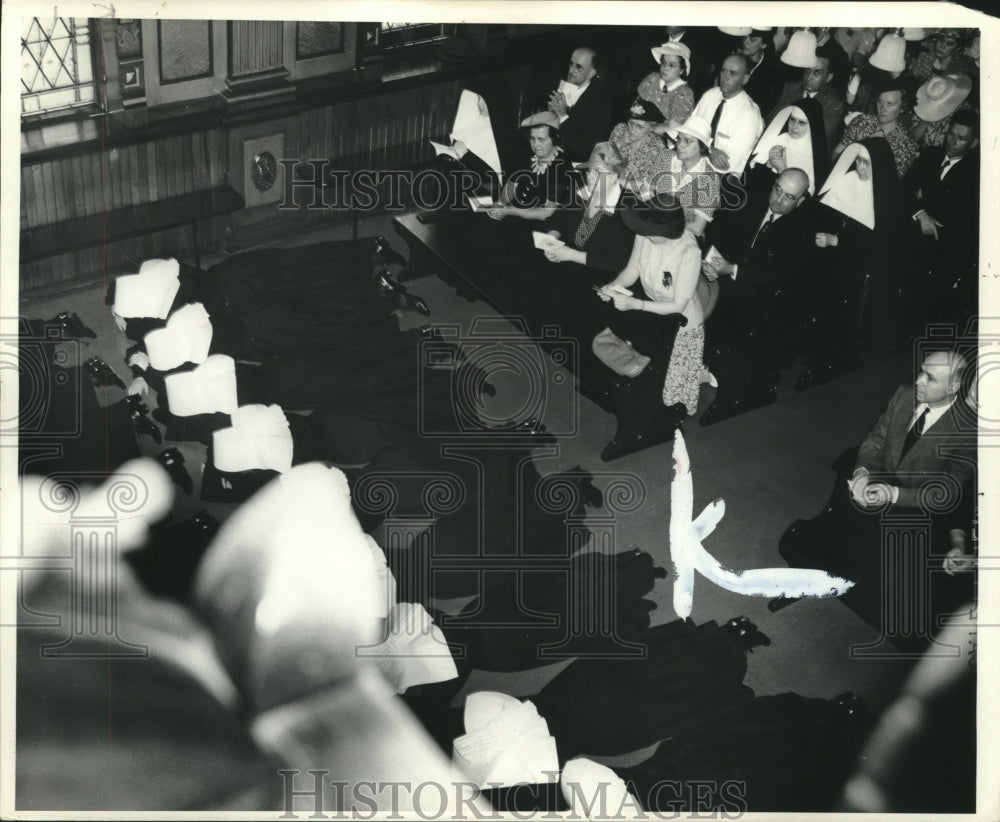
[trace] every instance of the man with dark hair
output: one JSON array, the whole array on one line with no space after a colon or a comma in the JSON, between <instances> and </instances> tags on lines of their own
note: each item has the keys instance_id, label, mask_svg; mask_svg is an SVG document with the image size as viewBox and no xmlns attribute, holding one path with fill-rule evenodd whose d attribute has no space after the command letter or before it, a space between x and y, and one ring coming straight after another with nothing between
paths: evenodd
<instances>
[{"instance_id":1,"label":"man with dark hair","mask_svg":"<svg viewBox=\"0 0 1000 822\"><path fill-rule=\"evenodd\" d=\"M548 102L548 108L559 120L559 128L568 157L572 161L587 161L595 144L607 138L611 123L611 100L598 71L599 58L596 51L587 45L576 49L571 57L566 80L561 82L559 88L551 93Z\"/></svg>"},{"instance_id":2,"label":"man with dark hair","mask_svg":"<svg viewBox=\"0 0 1000 822\"><path fill-rule=\"evenodd\" d=\"M749 76L745 88L746 92L758 105L761 111L770 111L779 92L779 68L774 57L774 32L772 28L767 29L752 29L750 34L744 37L741 46L741 51L748 59Z\"/></svg>"},{"instance_id":3,"label":"man with dark hair","mask_svg":"<svg viewBox=\"0 0 1000 822\"><path fill-rule=\"evenodd\" d=\"M910 284L915 302L922 296L926 298L925 306L914 305L917 321L962 322L975 313L977 300L979 244L979 179L980 169L978 117L974 111L961 110L954 115L944 146L924 148L904 179L904 185L909 196L913 227L909 246L913 254L913 270L919 281Z\"/></svg>"},{"instance_id":4,"label":"man with dark hair","mask_svg":"<svg viewBox=\"0 0 1000 822\"><path fill-rule=\"evenodd\" d=\"M821 104L828 147L835 146L839 139L846 107L845 102L835 87L835 76L832 60L820 47L816 49L816 64L811 68L803 68L801 79L786 83L778 101L768 115L768 122L783 108L805 97L815 98Z\"/></svg>"},{"instance_id":5,"label":"man with dark hair","mask_svg":"<svg viewBox=\"0 0 1000 822\"><path fill-rule=\"evenodd\" d=\"M719 85L705 92L695 107L692 116L699 117L711 124L713 144L709 157L714 168L719 171L741 174L752 150L763 131L763 122L759 107L744 90L749 78L749 58L740 52L725 57L719 75Z\"/></svg>"}]
</instances>

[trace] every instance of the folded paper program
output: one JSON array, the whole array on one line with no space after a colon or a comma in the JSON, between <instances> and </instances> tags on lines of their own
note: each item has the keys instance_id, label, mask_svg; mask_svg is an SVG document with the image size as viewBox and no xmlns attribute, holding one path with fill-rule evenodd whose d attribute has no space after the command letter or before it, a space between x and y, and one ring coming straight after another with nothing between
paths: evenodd
<instances>
[{"instance_id":1,"label":"folded paper program","mask_svg":"<svg viewBox=\"0 0 1000 822\"><path fill-rule=\"evenodd\" d=\"M392 605L389 611L384 640L376 646L357 649L361 657L374 657L378 668L397 693L403 693L410 687L450 680L457 677L458 673L448 645L441 630L434 623L429 613L418 603L405 602Z\"/></svg>"},{"instance_id":2,"label":"folded paper program","mask_svg":"<svg viewBox=\"0 0 1000 822\"><path fill-rule=\"evenodd\" d=\"M146 260L137 274L116 277L114 313L125 318L149 318L166 319L179 288L179 264L175 258Z\"/></svg>"},{"instance_id":3,"label":"folded paper program","mask_svg":"<svg viewBox=\"0 0 1000 822\"><path fill-rule=\"evenodd\" d=\"M190 303L174 311L163 328L156 329L146 334L144 342L151 367L161 371L171 370L187 362L201 364L207 359L213 331L209 316L202 303Z\"/></svg>"},{"instance_id":4,"label":"folded paper program","mask_svg":"<svg viewBox=\"0 0 1000 822\"><path fill-rule=\"evenodd\" d=\"M551 783L557 781L560 769L555 739L550 735L546 721L539 715L533 703L495 692L479 692L468 695L464 717L466 734L454 740L453 763L481 788L525 784Z\"/></svg>"},{"instance_id":5,"label":"folded paper program","mask_svg":"<svg viewBox=\"0 0 1000 822\"><path fill-rule=\"evenodd\" d=\"M235 364L233 358L226 355L211 355L201 364L192 370L166 375L165 383L170 411L174 415L183 417L206 413L220 412L233 415L238 407Z\"/></svg>"},{"instance_id":6,"label":"folded paper program","mask_svg":"<svg viewBox=\"0 0 1000 822\"><path fill-rule=\"evenodd\" d=\"M232 427L216 430L213 434L214 465L222 472L236 472L260 469L277 471L283 473L291 468L293 456L293 443L288 422L280 406L252 404L239 407L232 414Z\"/></svg>"}]
</instances>

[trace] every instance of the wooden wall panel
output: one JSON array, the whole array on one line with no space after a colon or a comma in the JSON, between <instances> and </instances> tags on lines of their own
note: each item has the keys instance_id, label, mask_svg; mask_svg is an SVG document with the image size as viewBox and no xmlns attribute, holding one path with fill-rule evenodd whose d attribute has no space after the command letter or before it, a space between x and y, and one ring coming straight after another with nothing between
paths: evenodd
<instances>
[{"instance_id":1,"label":"wooden wall panel","mask_svg":"<svg viewBox=\"0 0 1000 822\"><path fill-rule=\"evenodd\" d=\"M25 164L22 168L21 224L24 229L227 184L229 132L222 126L170 136L162 136L102 151L95 147L72 156ZM285 120L286 156L303 160L328 159L331 169L404 168L423 165L434 157L427 140L443 138L449 132L462 83L456 80L419 86L384 94L374 94L302 111ZM162 232L105 248L97 248L21 266L22 288L32 288L121 273L136 261L152 256L192 254L190 228ZM270 223L285 225L284 236L325 222L350 220L349 211L300 210L276 212ZM242 222L221 217L199 224L201 252L207 254L223 250L230 224L235 230ZM511 70L510 86L516 90L529 73L524 67Z\"/></svg>"}]
</instances>

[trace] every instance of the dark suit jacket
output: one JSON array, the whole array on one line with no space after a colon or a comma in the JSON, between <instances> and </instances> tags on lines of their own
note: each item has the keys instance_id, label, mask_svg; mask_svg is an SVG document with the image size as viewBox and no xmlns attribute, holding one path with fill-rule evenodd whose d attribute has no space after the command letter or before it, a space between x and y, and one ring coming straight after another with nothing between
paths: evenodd
<instances>
[{"instance_id":1,"label":"dark suit jacket","mask_svg":"<svg viewBox=\"0 0 1000 822\"><path fill-rule=\"evenodd\" d=\"M960 445L968 446L976 438L975 430L961 430L955 405L918 439L905 456L901 455L907 431L916 406L912 384L899 387L873 429L869 433L860 446L857 467L865 467L871 474L880 473L892 475L890 482L900 488L897 505L908 508L919 508L919 493L924 485L937 482L942 474L952 477L960 488L964 488L974 475L974 463L949 454Z\"/></svg>"},{"instance_id":2,"label":"dark suit jacket","mask_svg":"<svg viewBox=\"0 0 1000 822\"><path fill-rule=\"evenodd\" d=\"M846 110L846 103L831 85L827 85L816 96L816 100L821 104L828 147L832 150L839 140L843 126L843 120ZM801 99L804 93L804 84L800 81L786 83L777 102L768 115L768 122L784 107L790 105Z\"/></svg>"},{"instance_id":3,"label":"dark suit jacket","mask_svg":"<svg viewBox=\"0 0 1000 822\"><path fill-rule=\"evenodd\" d=\"M804 275L814 248L814 234L811 230L811 203L805 202L793 211L779 218L753 242L768 207L768 191L753 195L744 207L738 210L718 210L708 229L708 240L727 261L739 265L736 282L770 290L793 285Z\"/></svg>"},{"instance_id":4,"label":"dark suit jacket","mask_svg":"<svg viewBox=\"0 0 1000 822\"><path fill-rule=\"evenodd\" d=\"M599 76L595 76L586 90L568 112L568 117L559 127L568 159L575 162L582 162L587 160L595 144L608 139L611 126L611 98L603 81Z\"/></svg>"},{"instance_id":5,"label":"dark suit jacket","mask_svg":"<svg viewBox=\"0 0 1000 822\"><path fill-rule=\"evenodd\" d=\"M909 199L909 215L923 209L944 226L938 231L942 244L952 253L966 253L974 257L978 254L979 196L980 155L978 150L973 150L948 172L944 179L940 180L940 170L945 154L944 147L928 147L923 150L904 178L904 187Z\"/></svg>"}]
</instances>

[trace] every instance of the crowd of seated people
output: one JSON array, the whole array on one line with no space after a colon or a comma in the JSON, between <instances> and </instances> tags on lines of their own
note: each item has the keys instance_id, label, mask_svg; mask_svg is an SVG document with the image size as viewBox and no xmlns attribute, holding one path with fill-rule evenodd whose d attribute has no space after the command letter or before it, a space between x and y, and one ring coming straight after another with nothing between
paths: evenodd
<instances>
[{"instance_id":1,"label":"crowd of seated people","mask_svg":"<svg viewBox=\"0 0 1000 822\"><path fill-rule=\"evenodd\" d=\"M334 483L344 523L390 598L382 612L384 673L428 731L499 808L567 808L567 800L538 790L528 796L505 790L559 770L583 754L615 756L666 740L644 764L598 775L623 781L641 809L677 809L679 800L659 790L664 779L744 780L744 811L829 810L852 767L868 726L857 697L756 697L743 683L747 652L768 641L744 616L722 626L680 620L652 627L646 596L665 574L651 555L637 550L589 560L566 535L566 521L602 498L584 470L543 477L530 454L548 435L540 419L519 420L513 428L473 425L491 443L472 459L489 475L518 479L500 494L467 476L470 493L429 513L428 480L459 470L447 451L468 447L468 419L456 419L455 368L418 371L414 364L434 330L400 332L393 313L427 308L386 271L397 259L382 241L362 240L234 255L204 272L161 259L118 281L107 299L120 329L136 344L127 354L135 431L206 446L201 498L253 507L283 481L287 497L312 462L361 467L305 477L303 495ZM978 68L968 32L883 30L669 29L651 51L659 68L635 80L636 96L625 111L614 111L597 49L583 44L572 52L566 78L535 111L516 112L506 90L490 83L468 86L494 131L498 170L460 141L441 161L444 170L478 173L492 201L479 217L484 226L548 235L521 296L526 304L552 294L581 335L580 390L594 392L616 416L618 429L600 456L609 462L667 442L710 392L701 425L713 425L775 402L781 372L801 363L797 391L829 382L911 342L928 322L964 325L977 311L979 167ZM962 502L945 511L934 534L950 538L943 573L962 576L971 565L975 459L939 457L935 444L967 444L976 388L968 352L936 350L925 355L915 388L901 387L860 449L849 486L815 522L790 528L781 550L791 564L857 571L803 549L802 533L822 534L806 546L811 550L874 534L863 509L919 508L928 475L944 474L960 489ZM222 594L240 552L212 545L216 525L202 520L156 525L129 566L150 591L193 607L215 633L216 652L248 704L222 718L273 708L245 678L252 666L234 615L250 613L265 579L235 605ZM563 633L516 621L527 613L569 615L574 591L594 576L614 581L617 634L571 637L570 651L605 657L576 660L528 703L499 693L450 707L473 671L522 671L543 665L539 645L564 640ZM439 666L392 662L414 625L463 652ZM414 536L380 545L369 535L392 516L433 521L437 549ZM516 563L525 554L566 563L522 581ZM570 511L547 506L545 489L556 480L576 489ZM428 580L436 549L459 570ZM614 658L622 641L647 648L641 659ZM488 576L474 559L492 554L509 562ZM287 574L287 564L268 560L256 576ZM403 478L387 497L372 490L389 475ZM170 454L160 461L183 486L184 470ZM441 608L440 598L468 598L457 615ZM58 746L48 728L29 725L27 732ZM156 398L156 411L148 421L138 400ZM481 374L465 380L487 393L494 389ZM427 426L456 436L422 439ZM726 808L726 795L712 795L712 808ZM281 547L311 555L289 538ZM254 539L269 540L260 522Z\"/></svg>"}]
</instances>

